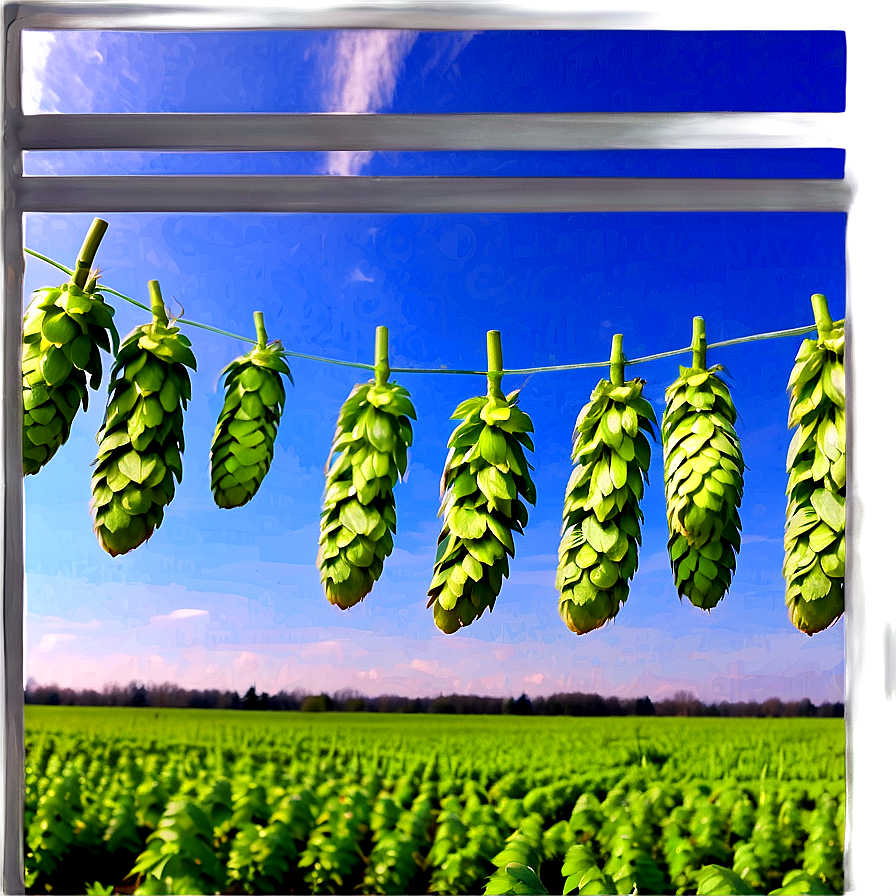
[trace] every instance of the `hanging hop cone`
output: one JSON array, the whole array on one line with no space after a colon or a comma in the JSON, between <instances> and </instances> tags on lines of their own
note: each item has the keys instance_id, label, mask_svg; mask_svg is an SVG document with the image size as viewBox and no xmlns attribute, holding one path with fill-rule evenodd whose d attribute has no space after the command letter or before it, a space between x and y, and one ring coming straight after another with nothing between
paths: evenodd
<instances>
[{"instance_id":1,"label":"hanging hop cone","mask_svg":"<svg viewBox=\"0 0 896 896\"><path fill-rule=\"evenodd\" d=\"M508 556L514 556L513 530L522 534L529 516L521 498L535 505L536 493L523 447L534 450L529 433L534 430L529 416L517 407L518 391L505 397L497 388L494 395L477 397L462 402L451 417L462 421L451 436L442 482L443 499L439 512L444 521L439 538L428 604L433 609L436 625L445 633L453 633L493 608L504 577L509 576Z\"/></svg>"},{"instance_id":2,"label":"hanging hop cone","mask_svg":"<svg viewBox=\"0 0 896 896\"><path fill-rule=\"evenodd\" d=\"M790 396L789 426L796 428L788 453L787 511L784 540L785 558L783 572L786 584L785 598L791 620L798 629L810 635L828 628L844 613L846 453L844 353L844 321L838 321L818 339L805 339L800 348L788 385Z\"/></svg>"},{"instance_id":3,"label":"hanging hop cone","mask_svg":"<svg viewBox=\"0 0 896 896\"><path fill-rule=\"evenodd\" d=\"M744 466L739 440L734 428L736 413L728 388L717 375L721 366L709 369L680 367L680 377L665 391L667 404L662 423L665 487L669 532L668 548L679 596L687 596L693 605L707 610L716 606L730 587L740 546L740 521L738 510L742 499Z\"/></svg>"},{"instance_id":4,"label":"hanging hop cone","mask_svg":"<svg viewBox=\"0 0 896 896\"><path fill-rule=\"evenodd\" d=\"M97 390L102 378L101 351L117 351L119 337L113 321L114 310L95 292L96 278L88 279L88 270L106 225L97 219L91 229L93 243L89 250L86 242L72 280L59 287L36 290L26 310L23 325L23 466L25 475L36 474L68 439L73 421L79 408L88 406L88 389Z\"/></svg>"},{"instance_id":5,"label":"hanging hop cone","mask_svg":"<svg viewBox=\"0 0 896 896\"><path fill-rule=\"evenodd\" d=\"M181 482L184 443L183 413L192 392L187 367L196 370L196 362L188 340L168 318L163 308L158 312L154 297L154 321L135 329L122 343L113 369L104 423L97 437L99 448L92 483L91 507L95 520L94 529L101 546L113 557L141 546L161 523L165 508L173 499L176 481Z\"/></svg>"},{"instance_id":6,"label":"hanging hop cone","mask_svg":"<svg viewBox=\"0 0 896 896\"><path fill-rule=\"evenodd\" d=\"M560 592L559 614L571 631L581 635L599 628L617 615L629 592L629 582L637 568L643 514L639 507L652 451L645 432L655 439L656 416L650 405L642 396L644 380L635 379L619 385L601 379L576 421L572 457L577 463L567 484L556 586Z\"/></svg>"},{"instance_id":7,"label":"hanging hop cone","mask_svg":"<svg viewBox=\"0 0 896 896\"><path fill-rule=\"evenodd\" d=\"M227 509L243 506L254 497L271 466L275 441L285 402L285 393L281 374L292 378L281 343L277 341L267 344L265 338L245 356L235 360L223 371L226 392L223 408L219 416L211 450L211 487L216 506Z\"/></svg>"},{"instance_id":8,"label":"hanging hop cone","mask_svg":"<svg viewBox=\"0 0 896 896\"><path fill-rule=\"evenodd\" d=\"M406 471L408 449L412 442L412 421L416 415L408 390L393 382L379 383L372 381L355 386L340 411L331 452L327 465L317 564L328 601L344 610L353 606L369 594L382 572L384 561L391 553L397 523L393 488Z\"/></svg>"}]
</instances>

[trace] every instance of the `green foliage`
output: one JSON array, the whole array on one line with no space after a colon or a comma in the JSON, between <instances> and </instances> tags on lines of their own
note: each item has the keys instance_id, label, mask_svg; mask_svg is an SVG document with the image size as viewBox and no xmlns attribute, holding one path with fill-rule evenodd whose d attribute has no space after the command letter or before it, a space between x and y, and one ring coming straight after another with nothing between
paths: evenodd
<instances>
[{"instance_id":1,"label":"green foliage","mask_svg":"<svg viewBox=\"0 0 896 896\"><path fill-rule=\"evenodd\" d=\"M188 894L219 892L226 879L225 869L215 852L213 827L210 819L197 804L186 799L175 799L169 804L159 822L158 828L148 836L145 849L138 858L131 873L140 877L140 882L134 892L138 894Z\"/></svg>"},{"instance_id":2,"label":"green foliage","mask_svg":"<svg viewBox=\"0 0 896 896\"><path fill-rule=\"evenodd\" d=\"M25 313L23 325L23 462L25 475L36 474L68 439L72 423L80 407L87 408L89 389L98 390L102 376L101 351L118 351L118 335L113 321L114 309L105 303L102 296L94 292L95 282L83 289L71 282L56 288L45 288L35 291Z\"/></svg>"},{"instance_id":3,"label":"green foliage","mask_svg":"<svg viewBox=\"0 0 896 896\"><path fill-rule=\"evenodd\" d=\"M836 818L838 811L837 801L830 794L823 794L818 800L807 820L806 828L807 836L804 849L801 854L803 869L807 874L819 880L836 891L841 893L843 886L843 858Z\"/></svg>"},{"instance_id":4,"label":"green foliage","mask_svg":"<svg viewBox=\"0 0 896 896\"><path fill-rule=\"evenodd\" d=\"M314 828L309 836L306 847L299 861L299 868L309 868L303 878L312 893L340 893L348 891L348 881L355 870L365 860L359 844L369 829L370 797L366 790L359 786L347 786L338 794L334 794L328 798Z\"/></svg>"},{"instance_id":5,"label":"green foliage","mask_svg":"<svg viewBox=\"0 0 896 896\"><path fill-rule=\"evenodd\" d=\"M547 894L548 892L538 875L543 858L542 847L542 816L533 814L523 819L519 829L514 831L508 838L504 848L492 860L496 868L490 877L484 891L485 895L494 894Z\"/></svg>"},{"instance_id":6,"label":"green foliage","mask_svg":"<svg viewBox=\"0 0 896 896\"><path fill-rule=\"evenodd\" d=\"M747 896L756 896L760 891L753 889L736 873L730 869L715 865L710 865L703 868L697 875L698 887L696 891L697 896Z\"/></svg>"},{"instance_id":7,"label":"green foliage","mask_svg":"<svg viewBox=\"0 0 896 896\"><path fill-rule=\"evenodd\" d=\"M399 813L393 824L377 829L380 834L376 839L376 844L368 857L363 884L364 892L380 894L404 894L410 892L410 883L425 865L423 855L426 849L428 832L433 814L432 800L424 793L415 799L411 808Z\"/></svg>"},{"instance_id":8,"label":"green foliage","mask_svg":"<svg viewBox=\"0 0 896 896\"><path fill-rule=\"evenodd\" d=\"M493 394L468 399L459 405L451 417L462 421L452 434L442 480L442 502L438 513L444 521L438 542L428 604L433 610L436 625L445 633L453 633L492 610L505 577L509 574L508 558L514 555L513 531L522 534L529 519L523 499L534 506L536 494L523 448L533 451L531 418L518 408L518 391L505 396L496 388Z\"/></svg>"},{"instance_id":9,"label":"green foliage","mask_svg":"<svg viewBox=\"0 0 896 896\"><path fill-rule=\"evenodd\" d=\"M787 514L784 539L785 557L783 572L786 584L785 597L791 621L800 630L810 635L830 627L844 613L846 460L845 378L844 373L844 322L840 321L818 338L803 340L789 381L790 407L788 426L796 428L787 457Z\"/></svg>"},{"instance_id":10,"label":"green foliage","mask_svg":"<svg viewBox=\"0 0 896 896\"><path fill-rule=\"evenodd\" d=\"M573 844L566 854L561 872L565 878L563 895L576 892L582 896L590 896L604 894L616 894L615 884L609 876L605 874L601 867L590 843Z\"/></svg>"},{"instance_id":11,"label":"green foliage","mask_svg":"<svg viewBox=\"0 0 896 896\"><path fill-rule=\"evenodd\" d=\"M27 706L26 711L26 869L29 892L84 893L84 880L141 893L482 893L486 886L505 893L532 892L573 893L695 893L709 868L719 892L842 892L842 851L838 831L844 803L844 732L842 720L663 719L512 717L416 717L333 713L311 714L76 708ZM641 764L645 741L663 762Z\"/></svg>"},{"instance_id":12,"label":"green foliage","mask_svg":"<svg viewBox=\"0 0 896 896\"><path fill-rule=\"evenodd\" d=\"M127 553L145 542L162 522L165 508L175 496L175 481L181 482L184 444L183 414L191 395L188 367L196 370L196 362L188 339L169 320L155 316L152 322L136 328L121 344L112 372L104 421L97 438L99 448L92 483L91 509L94 517L94 530L101 546L112 556Z\"/></svg>"},{"instance_id":13,"label":"green foliage","mask_svg":"<svg viewBox=\"0 0 896 896\"><path fill-rule=\"evenodd\" d=\"M384 561L391 554L396 523L394 487L407 470L407 453L412 441L411 421L417 418L408 390L393 382L381 384L372 381L356 385L341 409L327 466L317 563L328 601L344 610L353 606L369 594L382 572Z\"/></svg>"},{"instance_id":14,"label":"green foliage","mask_svg":"<svg viewBox=\"0 0 896 896\"><path fill-rule=\"evenodd\" d=\"M78 818L80 814L80 787L76 773L70 772L54 780L40 797L31 822L26 831L26 885L33 888L38 881L50 878L61 864L65 862L75 844Z\"/></svg>"},{"instance_id":15,"label":"green foliage","mask_svg":"<svg viewBox=\"0 0 896 896\"><path fill-rule=\"evenodd\" d=\"M693 605L708 610L716 606L730 587L736 564L735 555L739 551L741 526L738 510L742 499L744 465L739 440L734 428L736 413L728 388L717 375L719 366L709 369L680 367L680 377L666 390L666 407L662 422L665 486L669 532L668 550L679 595L688 597Z\"/></svg>"},{"instance_id":16,"label":"green foliage","mask_svg":"<svg viewBox=\"0 0 896 896\"><path fill-rule=\"evenodd\" d=\"M96 881L91 884L85 884L85 893L89 896L111 896L114 892L114 885L103 886L100 882Z\"/></svg>"},{"instance_id":17,"label":"green foliage","mask_svg":"<svg viewBox=\"0 0 896 896\"><path fill-rule=\"evenodd\" d=\"M782 887L770 891L769 896L832 896L835 891L830 889L815 877L800 869L794 869L785 875Z\"/></svg>"},{"instance_id":18,"label":"green foliage","mask_svg":"<svg viewBox=\"0 0 896 896\"><path fill-rule=\"evenodd\" d=\"M630 581L637 568L643 514L639 506L650 461L650 445L645 433L655 437L656 418L650 404L641 396L645 380L634 379L619 386L602 379L592 393L590 402L582 409L575 426L572 457L576 464L567 484L556 586L560 593L559 614L571 631L581 635L601 627L616 616L628 596Z\"/></svg>"},{"instance_id":19,"label":"green foliage","mask_svg":"<svg viewBox=\"0 0 896 896\"><path fill-rule=\"evenodd\" d=\"M233 361L224 371L225 399L217 424L211 449L211 488L216 505L225 509L243 506L254 497L271 466L275 440L285 402L282 374L293 380L281 344L276 341L269 344L256 346L246 355Z\"/></svg>"}]
</instances>

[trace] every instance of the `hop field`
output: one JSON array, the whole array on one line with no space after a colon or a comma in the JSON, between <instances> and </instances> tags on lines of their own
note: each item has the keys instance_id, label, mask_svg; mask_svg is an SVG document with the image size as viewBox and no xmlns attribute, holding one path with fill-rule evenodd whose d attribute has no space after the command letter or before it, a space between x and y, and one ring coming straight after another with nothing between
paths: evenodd
<instances>
[{"instance_id":1,"label":"hop field","mask_svg":"<svg viewBox=\"0 0 896 896\"><path fill-rule=\"evenodd\" d=\"M26 710L26 867L28 892L219 893L633 893L843 893L844 733L842 719L601 718L220 712L210 710L92 709L28 706Z\"/></svg>"}]
</instances>

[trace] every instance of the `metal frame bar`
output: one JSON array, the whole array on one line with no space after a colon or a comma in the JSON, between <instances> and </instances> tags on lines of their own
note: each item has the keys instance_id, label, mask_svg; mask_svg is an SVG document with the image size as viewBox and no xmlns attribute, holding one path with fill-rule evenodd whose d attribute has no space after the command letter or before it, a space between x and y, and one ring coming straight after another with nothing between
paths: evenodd
<instances>
[{"instance_id":1,"label":"metal frame bar","mask_svg":"<svg viewBox=\"0 0 896 896\"><path fill-rule=\"evenodd\" d=\"M23 675L23 492L21 476L21 411L17 386L21 362L21 307L23 274L22 215L23 211L287 211L392 212L459 211L786 210L845 211L851 203L852 187L845 181L552 178L487 178L91 177L26 178L22 176L22 150L127 149L196 151L391 150L678 148L835 145L829 131L840 126L836 116L752 114L447 116L341 115L264 116L242 115L65 116L64 130L58 115L23 116L21 109L21 35L23 30L143 30L160 31L376 28L422 30L657 28L655 15L632 13L546 13L485 3L442 2L344 6L327 9L265 8L144 5L97 0L77 4L30 2L4 4L4 112L2 189L3 391L0 400L3 592L0 686L4 724L0 737L0 762L3 766L2 891L24 893L23 818L24 790ZM847 844L847 884L853 877Z\"/></svg>"},{"instance_id":2,"label":"metal frame bar","mask_svg":"<svg viewBox=\"0 0 896 896\"><path fill-rule=\"evenodd\" d=\"M312 113L304 114L207 113L131 114L44 114L20 116L14 123L22 150L263 151L404 151L678 149L778 147L840 145L838 116L815 113L645 113L433 114Z\"/></svg>"},{"instance_id":3,"label":"metal frame bar","mask_svg":"<svg viewBox=\"0 0 896 896\"><path fill-rule=\"evenodd\" d=\"M145 176L47 176L18 178L13 184L19 211L72 212L89 210L159 212L233 212L434 213L646 211L846 211L850 200L850 187L843 181L826 180L722 179L528 178L424 177L236 176L149 175Z\"/></svg>"},{"instance_id":4,"label":"metal frame bar","mask_svg":"<svg viewBox=\"0 0 896 896\"><path fill-rule=\"evenodd\" d=\"M810 4L794 0L779 3L759 0L738 7L697 0L610 0L604 3L599 0L525 0L510 6L501 0L387 0L375 4L361 0L292 0L287 4L273 0L205 4L199 1L155 3L150 0L130 0L122 4L47 2L20 2L6 4L27 16L27 27L39 30L184 31L263 31L293 29L383 28L416 31L498 31L527 29L582 30L731 30L770 29L779 31L842 28L842 4L828 0Z\"/></svg>"}]
</instances>

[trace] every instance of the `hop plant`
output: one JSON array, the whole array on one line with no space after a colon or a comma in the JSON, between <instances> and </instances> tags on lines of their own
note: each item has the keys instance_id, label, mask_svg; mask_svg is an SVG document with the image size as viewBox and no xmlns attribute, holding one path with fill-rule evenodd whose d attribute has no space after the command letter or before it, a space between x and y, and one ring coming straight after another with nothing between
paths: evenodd
<instances>
[{"instance_id":1,"label":"hop plant","mask_svg":"<svg viewBox=\"0 0 896 896\"><path fill-rule=\"evenodd\" d=\"M113 369L104 421L97 438L99 446L92 483L91 509L94 517L94 529L101 546L113 557L141 546L161 523L165 508L174 497L176 480L181 481L184 443L183 412L190 397L190 382L187 367L196 370L196 362L188 340L168 318L157 281L150 281L153 321L134 330L122 343Z\"/></svg>"},{"instance_id":2,"label":"hop plant","mask_svg":"<svg viewBox=\"0 0 896 896\"><path fill-rule=\"evenodd\" d=\"M576 464L566 489L556 588L560 591L559 614L570 630L580 635L599 628L616 616L629 595L629 582L637 568L643 514L639 506L652 453L645 432L655 439L656 414L642 395L644 380L623 381L621 335L614 336L610 381L601 379L576 421L572 457Z\"/></svg>"},{"instance_id":3,"label":"hop plant","mask_svg":"<svg viewBox=\"0 0 896 896\"><path fill-rule=\"evenodd\" d=\"M293 381L280 341L268 343L261 312L255 312L255 319L258 337L257 345L246 355L235 360L224 370L226 392L223 408L219 416L211 450L211 487L216 506L227 509L243 506L254 497L270 468L273 457L274 444L285 402L285 394L281 374Z\"/></svg>"},{"instance_id":4,"label":"hop plant","mask_svg":"<svg viewBox=\"0 0 896 896\"><path fill-rule=\"evenodd\" d=\"M412 436L411 421L417 417L408 391L396 383L388 381L388 330L381 326L377 331L377 362L375 379L355 386L340 411L330 456L327 465L317 564L328 601L344 610L353 606L369 594L382 572L384 562L393 549L392 533L396 532L396 514L393 490L398 480L405 475Z\"/></svg>"},{"instance_id":5,"label":"hop plant","mask_svg":"<svg viewBox=\"0 0 896 896\"><path fill-rule=\"evenodd\" d=\"M118 351L118 335L112 319L114 312L95 291L96 279L90 277L90 268L107 225L105 221L95 219L84 242L71 280L59 287L36 290L26 310L23 325L23 470L25 475L36 474L68 439L73 421L80 407L87 408L89 391L98 389L102 376L101 351Z\"/></svg>"},{"instance_id":6,"label":"hop plant","mask_svg":"<svg viewBox=\"0 0 896 896\"><path fill-rule=\"evenodd\" d=\"M692 368L680 367L680 377L666 390L666 407L662 422L665 486L669 532L668 548L679 596L687 596L693 605L708 610L716 606L730 587L740 546L741 525L738 510L742 499L744 466L739 440L734 428L736 413L728 388L718 376L720 365L707 370L705 366L705 336L703 319L694 318L694 359Z\"/></svg>"},{"instance_id":7,"label":"hop plant","mask_svg":"<svg viewBox=\"0 0 896 896\"><path fill-rule=\"evenodd\" d=\"M791 620L798 629L810 635L829 628L844 612L846 457L844 350L844 321L832 323L824 295L814 295L812 299L818 327L818 338L803 340L788 385L790 396L789 427L796 427L788 454L787 512L784 537L785 559L783 570L786 586L785 598Z\"/></svg>"},{"instance_id":8,"label":"hop plant","mask_svg":"<svg viewBox=\"0 0 896 896\"><path fill-rule=\"evenodd\" d=\"M449 450L442 480L442 501L439 514L444 520L438 543L428 604L432 608L436 625L444 632L451 634L493 608L504 578L509 574L508 556L514 555L513 530L522 534L529 518L523 499L535 505L536 493L523 447L534 450L529 433L534 430L529 416L517 407L518 390L505 397L500 388L501 352L499 331L489 331L489 395L468 399L458 406L451 418L462 420L449 439Z\"/></svg>"}]
</instances>

